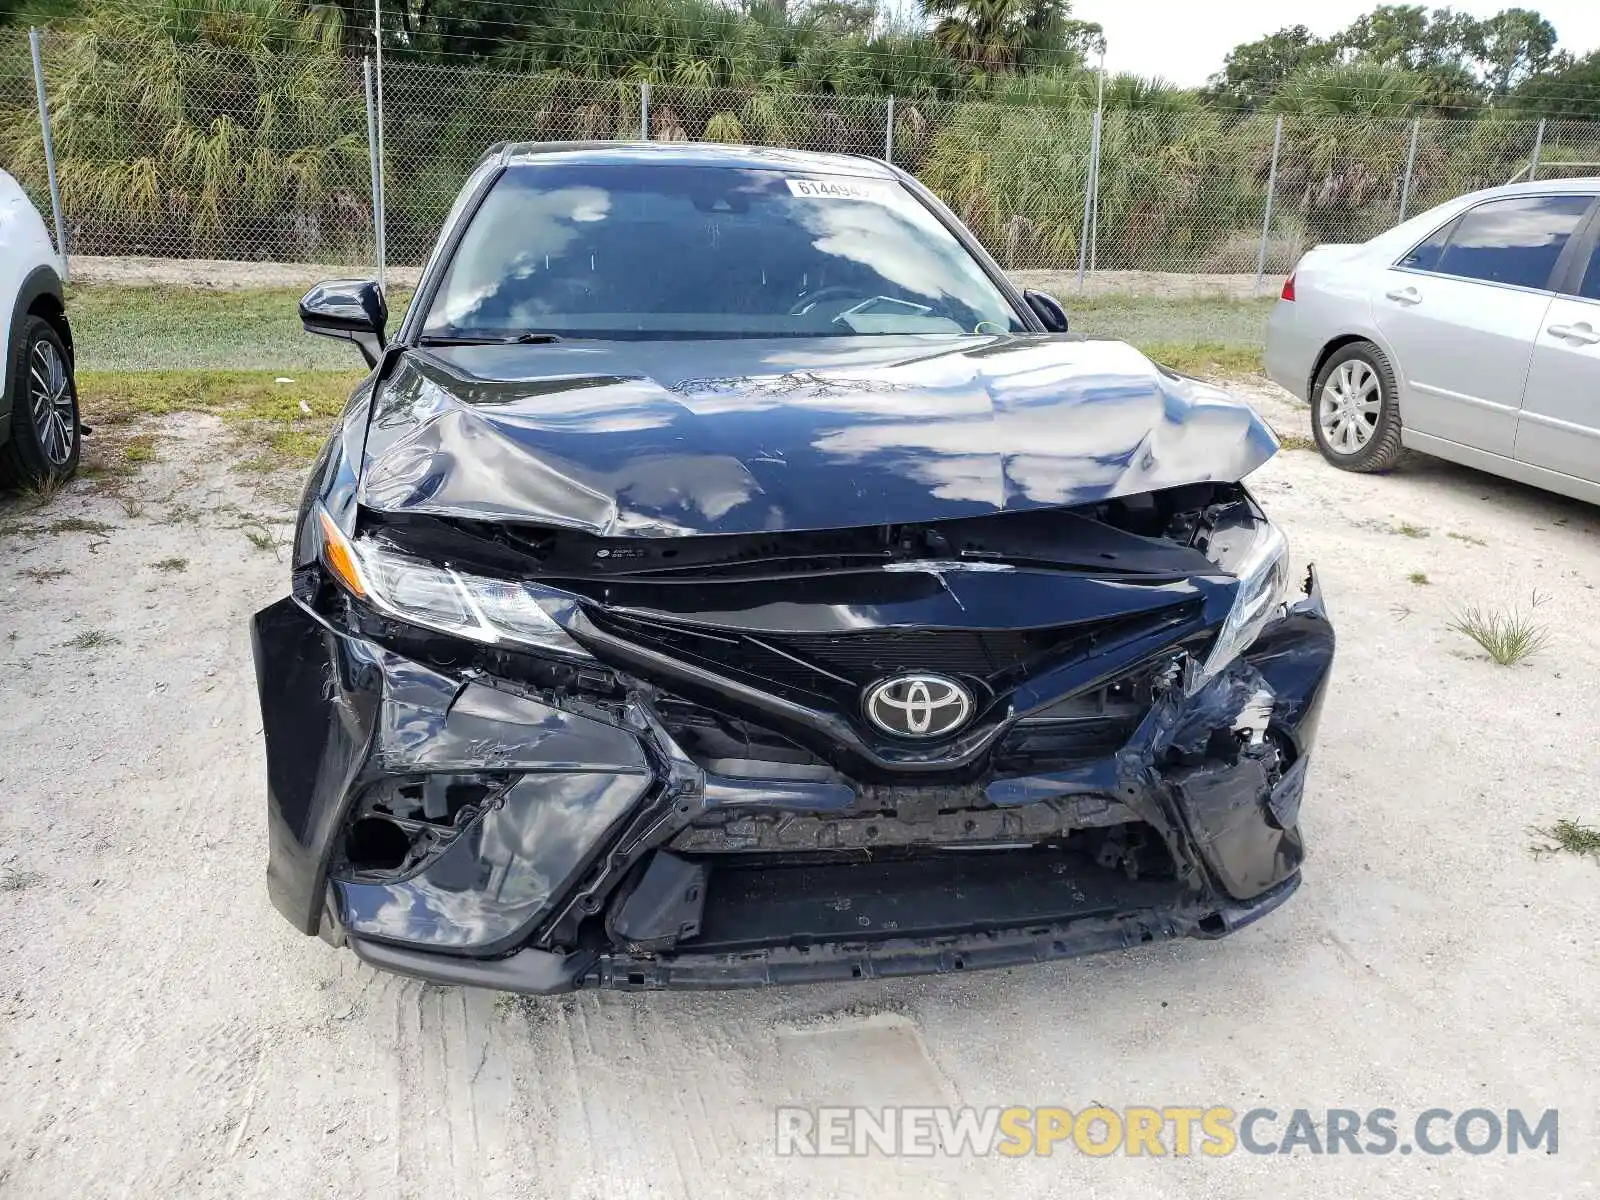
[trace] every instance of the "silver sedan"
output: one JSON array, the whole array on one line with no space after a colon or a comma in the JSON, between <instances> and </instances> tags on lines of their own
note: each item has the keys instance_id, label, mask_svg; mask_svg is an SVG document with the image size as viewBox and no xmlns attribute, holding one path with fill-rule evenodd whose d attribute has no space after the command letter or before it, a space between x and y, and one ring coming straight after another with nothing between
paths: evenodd
<instances>
[{"instance_id":1,"label":"silver sedan","mask_svg":"<svg viewBox=\"0 0 1600 1200\"><path fill-rule=\"evenodd\" d=\"M1528 182L1470 194L1432 209L1361 245L1320 245L1301 258L1269 320L1266 371L1276 382L1312 405L1315 444L1329 462L1343 469L1373 473L1391 468L1408 448L1600 504L1600 178Z\"/></svg>"}]
</instances>

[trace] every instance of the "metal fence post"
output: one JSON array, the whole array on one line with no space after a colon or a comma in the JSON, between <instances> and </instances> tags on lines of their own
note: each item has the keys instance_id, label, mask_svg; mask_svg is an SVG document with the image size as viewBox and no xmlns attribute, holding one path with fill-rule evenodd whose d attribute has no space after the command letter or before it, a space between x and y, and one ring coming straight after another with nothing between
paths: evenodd
<instances>
[{"instance_id":1,"label":"metal fence post","mask_svg":"<svg viewBox=\"0 0 1600 1200\"><path fill-rule=\"evenodd\" d=\"M374 0L375 80L374 94L377 174L377 207L374 215L375 243L379 284L383 286L386 274L386 177L384 151L384 105L381 27L381 0Z\"/></svg>"},{"instance_id":2,"label":"metal fence post","mask_svg":"<svg viewBox=\"0 0 1600 1200\"><path fill-rule=\"evenodd\" d=\"M1103 166L1102 159L1104 140L1104 118L1102 113L1100 117L1101 130L1096 142L1093 181L1090 197L1090 220L1088 240L1089 246L1089 274L1097 272L1099 189Z\"/></svg>"},{"instance_id":3,"label":"metal fence post","mask_svg":"<svg viewBox=\"0 0 1600 1200\"><path fill-rule=\"evenodd\" d=\"M57 253L61 257L63 282L68 278L68 249L62 211L40 48L40 30L31 27L29 35L38 109L51 203Z\"/></svg>"},{"instance_id":4,"label":"metal fence post","mask_svg":"<svg viewBox=\"0 0 1600 1200\"><path fill-rule=\"evenodd\" d=\"M380 154L377 136L376 105L374 90L373 65L371 56L365 56L363 64L364 88L368 131L374 239L373 247L377 276L381 288L385 282L385 259L381 226L382 202L380 168Z\"/></svg>"},{"instance_id":5,"label":"metal fence post","mask_svg":"<svg viewBox=\"0 0 1600 1200\"><path fill-rule=\"evenodd\" d=\"M650 141L650 109L651 87L648 79L640 82L640 141Z\"/></svg>"},{"instance_id":6,"label":"metal fence post","mask_svg":"<svg viewBox=\"0 0 1600 1200\"><path fill-rule=\"evenodd\" d=\"M1092 213L1094 206L1094 195L1097 188L1101 133L1101 112L1097 108L1093 117L1091 134L1090 157L1085 176L1084 207L1076 282L1076 291L1082 294L1087 266Z\"/></svg>"},{"instance_id":7,"label":"metal fence post","mask_svg":"<svg viewBox=\"0 0 1600 1200\"><path fill-rule=\"evenodd\" d=\"M884 161L892 163L893 157L894 126L895 118L895 99L892 94L887 97L884 148Z\"/></svg>"},{"instance_id":8,"label":"metal fence post","mask_svg":"<svg viewBox=\"0 0 1600 1200\"><path fill-rule=\"evenodd\" d=\"M1095 142L1093 185L1090 199L1089 254L1089 270L1091 274L1097 271L1099 188L1102 172L1102 158L1104 139L1104 87L1106 78L1105 65L1105 44L1102 38L1098 71L1096 102L1096 114L1099 125Z\"/></svg>"},{"instance_id":9,"label":"metal fence post","mask_svg":"<svg viewBox=\"0 0 1600 1200\"><path fill-rule=\"evenodd\" d=\"M1529 168L1529 179L1533 180L1537 178L1546 126L1546 119L1541 118L1537 128L1536 137Z\"/></svg>"},{"instance_id":10,"label":"metal fence post","mask_svg":"<svg viewBox=\"0 0 1600 1200\"><path fill-rule=\"evenodd\" d=\"M1284 119L1281 115L1276 118L1273 145L1269 169L1269 174L1261 240L1259 244L1256 277L1253 294L1258 294L1264 277L1274 206L1276 177L1278 169Z\"/></svg>"},{"instance_id":11,"label":"metal fence post","mask_svg":"<svg viewBox=\"0 0 1600 1200\"><path fill-rule=\"evenodd\" d=\"M1420 126L1420 118L1414 118L1400 200L1399 219L1402 223L1406 220L1412 187L1416 157L1418 149Z\"/></svg>"}]
</instances>

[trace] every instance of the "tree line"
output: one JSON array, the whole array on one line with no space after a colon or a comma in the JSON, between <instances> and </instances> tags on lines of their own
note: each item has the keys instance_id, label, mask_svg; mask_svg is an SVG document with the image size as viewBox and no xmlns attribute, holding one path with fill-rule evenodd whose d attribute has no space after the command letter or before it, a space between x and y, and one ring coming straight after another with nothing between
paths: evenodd
<instances>
[{"instance_id":1,"label":"tree line","mask_svg":"<svg viewBox=\"0 0 1600 1200\"><path fill-rule=\"evenodd\" d=\"M1069 0L928 0L921 15L894 26L860 0L383 0L388 241L395 261L420 260L471 163L494 140L637 137L646 120L653 136L882 153L889 95L894 95L894 158L941 194L1009 266L1070 267L1079 255L1090 126L1103 89L1091 64L1101 31L1073 17ZM1361 240L1394 223L1405 191L1410 211L1528 168L1535 115L1600 117L1600 95L1581 73L1594 62L1564 52L1547 20L1519 8L1479 21L1442 9L1383 5L1326 40L1297 27L1237 47L1206 88L1184 88L1125 74L1105 80L1096 261L1103 267L1214 271L1253 269L1269 175L1277 181L1271 264L1313 242ZM48 23L44 57L61 188L73 246L80 252L359 261L371 253L371 203L361 58L371 47L372 7L364 0L36 0L0 26L0 164L43 196L44 160L25 35L29 24ZM1600 124L1552 126L1541 147L1543 165L1600 161ZM1280 118L1283 131L1275 176L1272 151Z\"/></svg>"},{"instance_id":2,"label":"tree line","mask_svg":"<svg viewBox=\"0 0 1600 1200\"><path fill-rule=\"evenodd\" d=\"M1492 109L1542 117L1600 119L1600 47L1582 56L1559 47L1557 29L1536 11L1513 7L1482 19L1444 7L1430 10L1421 5L1381 5L1331 36L1317 37L1302 23L1235 47L1202 93L1208 101L1224 107L1251 110L1270 105L1284 92L1321 90L1331 111L1415 114L1423 110L1454 117L1471 117Z\"/></svg>"},{"instance_id":3,"label":"tree line","mask_svg":"<svg viewBox=\"0 0 1600 1200\"><path fill-rule=\"evenodd\" d=\"M1047 94L1066 76L1083 72L1102 40L1099 26L1073 17L1071 0L918 0L918 7L886 18L878 0L381 0L386 54L423 63L470 63L519 72L551 72L581 78L787 91L957 99L1015 92L1017 79L1036 80ZM1279 103L1302 108L1311 98L1329 112L1395 116L1430 114L1469 118L1493 110L1535 116L1600 120L1600 47L1581 55L1561 46L1556 28L1536 10L1513 7L1481 19L1447 7L1383 3L1328 37L1296 24L1234 47L1207 86L1193 91L1198 102L1225 110L1253 111ZM116 25L123 16L167 30L177 42L229 41L245 26L288 31L308 15L335 29L346 54L371 47L375 5L354 0L0 0L0 28L43 24L58 28Z\"/></svg>"}]
</instances>

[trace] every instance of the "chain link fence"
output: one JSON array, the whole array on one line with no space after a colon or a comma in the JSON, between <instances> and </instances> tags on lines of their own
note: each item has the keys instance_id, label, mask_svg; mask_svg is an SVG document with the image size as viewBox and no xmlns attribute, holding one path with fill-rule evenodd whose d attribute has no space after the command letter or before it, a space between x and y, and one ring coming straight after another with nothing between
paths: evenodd
<instances>
[{"instance_id":1,"label":"chain link fence","mask_svg":"<svg viewBox=\"0 0 1600 1200\"><path fill-rule=\"evenodd\" d=\"M124 57L119 46L83 34L44 38L43 70L69 253L91 256L372 263L374 246L368 136L361 63L330 56L321 60L254 54L245 49L190 46L153 59ZM25 98L8 75L0 77L0 162L34 196L48 196L46 152L30 71Z\"/></svg>"},{"instance_id":2,"label":"chain link fence","mask_svg":"<svg viewBox=\"0 0 1600 1200\"><path fill-rule=\"evenodd\" d=\"M1072 274L1064 288L1128 272L1128 289L1161 287L1146 274L1244 280L1283 273L1314 243L1361 241L1451 196L1533 174L1600 172L1600 124L1514 121L1495 116L1461 121L1225 113L1190 104L1096 110L1079 102L989 103L781 93L470 70L391 60L383 64L381 112L364 81L363 63L337 54L264 55L214 46L173 46L153 59L80 33L46 34L42 61L68 245L72 255L114 260L210 260L372 269L380 252L391 269L420 265L466 175L488 146L499 141L651 140L741 143L888 157L945 199L1007 269ZM0 42L0 160L48 215L47 166L26 34ZM384 187L375 194L373 169L381 120Z\"/></svg>"}]
</instances>

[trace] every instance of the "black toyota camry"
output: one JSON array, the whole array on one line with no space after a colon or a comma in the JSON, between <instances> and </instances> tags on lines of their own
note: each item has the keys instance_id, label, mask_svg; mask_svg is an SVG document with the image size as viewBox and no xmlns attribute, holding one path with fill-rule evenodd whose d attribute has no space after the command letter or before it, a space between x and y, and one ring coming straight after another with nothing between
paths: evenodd
<instances>
[{"instance_id":1,"label":"black toyota camry","mask_svg":"<svg viewBox=\"0 0 1600 1200\"><path fill-rule=\"evenodd\" d=\"M1282 904L1300 882L1299 805L1335 641L1313 576L1290 580L1285 539L1241 483L1277 446L1252 409L1117 342L1077 338L1052 298L1016 291L951 213L903 171L863 158L699 145L496 146L469 178L395 330L376 284L334 280L302 300L304 327L357 342L371 366L314 467L301 509L289 597L257 613L252 629L267 752L271 899L291 922L385 968L429 979L538 993L580 987L717 987L948 971L1030 963L1164 938L1225 936Z\"/></svg>"}]
</instances>

